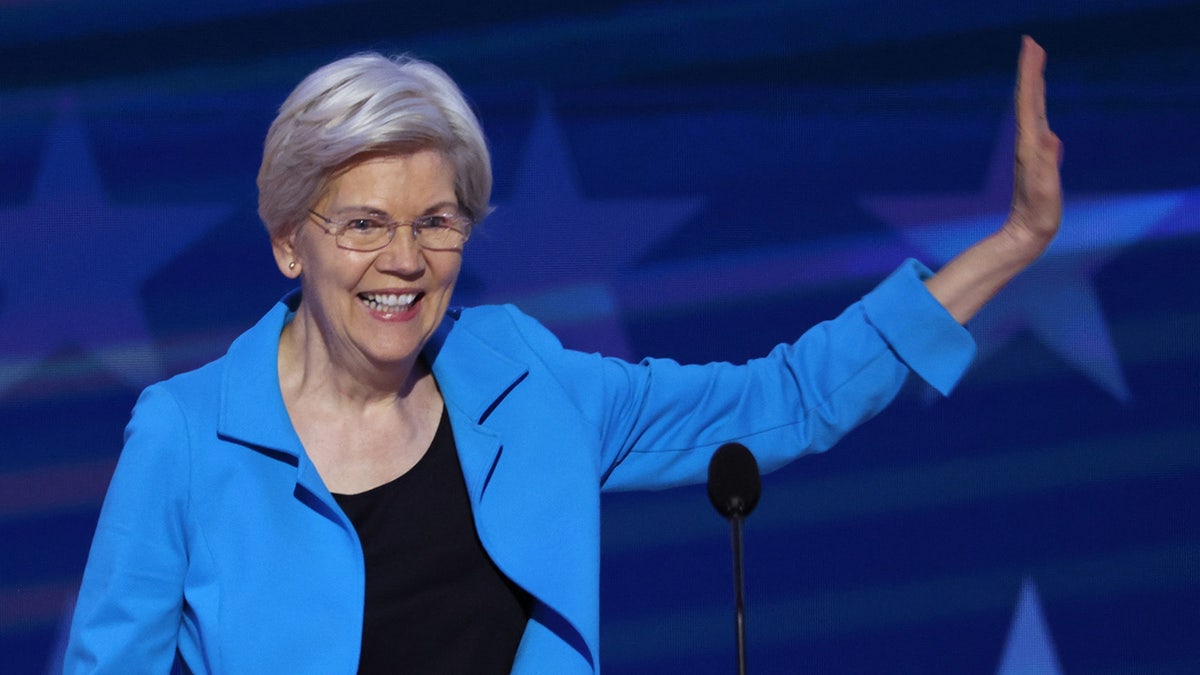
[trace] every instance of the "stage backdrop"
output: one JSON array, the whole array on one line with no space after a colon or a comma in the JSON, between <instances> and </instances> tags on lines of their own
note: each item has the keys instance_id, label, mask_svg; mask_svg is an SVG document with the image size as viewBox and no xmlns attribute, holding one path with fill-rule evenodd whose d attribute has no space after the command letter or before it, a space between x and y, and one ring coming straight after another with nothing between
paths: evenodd
<instances>
[{"instance_id":1,"label":"stage backdrop","mask_svg":"<svg viewBox=\"0 0 1200 675\"><path fill-rule=\"evenodd\" d=\"M754 673L1200 673L1200 28L1200 6L1179 1L929 2L778 0L739 2L477 2L3 0L0 11L0 672L52 673L129 409L142 386L215 358L291 285L277 273L255 210L254 180L264 131L287 92L311 68L356 51L408 52L442 64L463 86L482 118L494 153L496 210L468 246L458 303L513 302L551 326L569 346L634 359L650 354L691 362L749 359L840 311L909 256L936 266L1002 220L1010 187L1011 93L1020 34L1034 34L1049 51L1050 120L1066 145L1064 232L1044 258L970 326L980 345L978 361L949 400L914 384L890 409L832 449L766 477L762 502L745 531L750 667ZM608 673L729 673L733 667L732 581L727 527L696 487L605 498L602 657Z\"/></svg>"}]
</instances>

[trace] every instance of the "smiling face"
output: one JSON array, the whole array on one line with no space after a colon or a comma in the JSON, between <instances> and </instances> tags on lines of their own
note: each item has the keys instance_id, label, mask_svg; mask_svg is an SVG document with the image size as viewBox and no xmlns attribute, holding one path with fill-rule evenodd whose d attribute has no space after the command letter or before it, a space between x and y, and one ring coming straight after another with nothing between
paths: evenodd
<instances>
[{"instance_id":1,"label":"smiling face","mask_svg":"<svg viewBox=\"0 0 1200 675\"><path fill-rule=\"evenodd\" d=\"M414 241L409 227L402 225L386 248L368 253L338 248L335 237L325 232L319 222L313 221L298 225L288 237L272 242L279 270L291 278L301 277L303 300L294 322L302 322L307 348L324 347L332 364L354 371L358 368L412 368L420 351L445 314L461 265L461 250L424 250ZM407 223L422 215L458 212L454 168L444 155L434 150L421 150L409 154L369 157L336 174L312 210L340 223L354 216Z\"/></svg>"}]
</instances>

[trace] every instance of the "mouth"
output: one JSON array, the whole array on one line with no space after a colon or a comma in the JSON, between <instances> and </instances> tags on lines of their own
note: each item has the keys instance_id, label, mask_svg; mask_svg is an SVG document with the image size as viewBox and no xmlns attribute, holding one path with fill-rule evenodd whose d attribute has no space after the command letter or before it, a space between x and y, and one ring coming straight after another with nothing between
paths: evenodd
<instances>
[{"instance_id":1,"label":"mouth","mask_svg":"<svg viewBox=\"0 0 1200 675\"><path fill-rule=\"evenodd\" d=\"M387 314L392 314L410 311L420 299L424 296L424 292L410 292L408 293L359 293L358 298L372 311Z\"/></svg>"}]
</instances>

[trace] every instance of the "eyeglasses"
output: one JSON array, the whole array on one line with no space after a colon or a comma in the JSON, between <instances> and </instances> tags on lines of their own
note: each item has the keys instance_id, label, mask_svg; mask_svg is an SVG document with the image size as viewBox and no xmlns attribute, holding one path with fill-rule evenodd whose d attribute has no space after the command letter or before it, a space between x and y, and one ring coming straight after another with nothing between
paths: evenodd
<instances>
[{"instance_id":1,"label":"eyeglasses","mask_svg":"<svg viewBox=\"0 0 1200 675\"><path fill-rule=\"evenodd\" d=\"M466 216L454 214L432 214L419 217L409 222L387 221L365 216L355 216L342 221L335 221L309 208L311 215L323 222L325 226L318 225L327 234L334 236L338 247L346 250L368 252L383 249L391 243L398 228L406 226L410 227L414 241L424 249L439 250L457 250L462 248L469 236L473 222Z\"/></svg>"}]
</instances>

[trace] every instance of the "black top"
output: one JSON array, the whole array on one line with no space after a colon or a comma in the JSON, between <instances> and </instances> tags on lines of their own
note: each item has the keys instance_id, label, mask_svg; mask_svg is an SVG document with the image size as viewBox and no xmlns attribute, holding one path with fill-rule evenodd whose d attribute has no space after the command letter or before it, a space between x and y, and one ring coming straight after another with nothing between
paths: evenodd
<instances>
[{"instance_id":1,"label":"black top","mask_svg":"<svg viewBox=\"0 0 1200 675\"><path fill-rule=\"evenodd\" d=\"M414 673L478 674L510 673L519 641L530 616L531 598L498 570L483 548L475 530L468 493L461 472L448 415L444 412L430 448L411 470L391 482L359 494L334 496L356 529L362 543L366 574L365 615L359 673Z\"/></svg>"}]
</instances>

